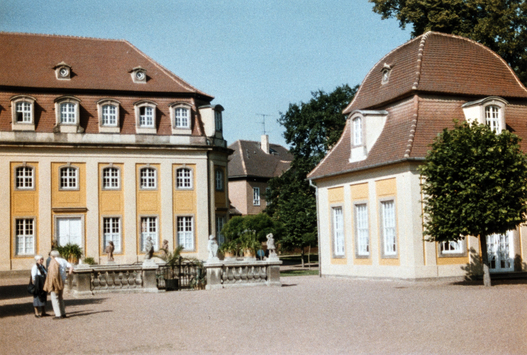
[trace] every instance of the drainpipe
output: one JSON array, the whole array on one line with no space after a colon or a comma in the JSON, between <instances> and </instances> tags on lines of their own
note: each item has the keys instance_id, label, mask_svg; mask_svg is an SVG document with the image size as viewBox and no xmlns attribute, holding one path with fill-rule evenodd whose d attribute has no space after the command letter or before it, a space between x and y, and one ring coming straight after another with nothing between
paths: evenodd
<instances>
[{"instance_id":1,"label":"drainpipe","mask_svg":"<svg viewBox=\"0 0 527 355\"><path fill-rule=\"evenodd\" d=\"M310 185L311 186L315 188L316 201L316 205L317 225L317 235L318 253L318 257L319 263L318 261L319 266L318 267L319 271L319 275L320 279L322 277L321 268L322 261L320 245L320 222L318 214L319 206L319 201L318 190L317 186L313 183L311 179L308 180Z\"/></svg>"}]
</instances>

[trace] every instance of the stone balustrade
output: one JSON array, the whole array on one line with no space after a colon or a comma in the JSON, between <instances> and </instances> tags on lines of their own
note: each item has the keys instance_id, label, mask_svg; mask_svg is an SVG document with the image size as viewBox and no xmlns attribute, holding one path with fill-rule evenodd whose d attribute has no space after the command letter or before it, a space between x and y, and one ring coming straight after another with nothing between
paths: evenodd
<instances>
[{"instance_id":1,"label":"stone balustrade","mask_svg":"<svg viewBox=\"0 0 527 355\"><path fill-rule=\"evenodd\" d=\"M280 277L280 265L283 263L277 258L273 260L258 261L254 259L244 260L207 261L204 265L207 273L207 280L206 289L209 290L221 288L255 286L281 286Z\"/></svg>"}]
</instances>

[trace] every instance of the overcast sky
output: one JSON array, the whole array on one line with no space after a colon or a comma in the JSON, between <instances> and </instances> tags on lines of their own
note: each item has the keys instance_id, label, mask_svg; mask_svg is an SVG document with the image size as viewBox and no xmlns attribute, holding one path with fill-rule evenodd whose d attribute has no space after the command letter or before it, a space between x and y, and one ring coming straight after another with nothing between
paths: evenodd
<instances>
[{"instance_id":1,"label":"overcast sky","mask_svg":"<svg viewBox=\"0 0 527 355\"><path fill-rule=\"evenodd\" d=\"M384 20L372 11L372 4L365 0L174 0L85 0L0 0L0 31L53 34L128 40L139 49L195 87L215 97L213 103L224 106L224 134L229 144L239 139L258 140L263 132L263 115L265 115L265 129L272 143L286 145L283 135L283 129L277 122L281 112L286 112L290 103L307 102L311 97L311 92L319 89L330 92L342 84L359 85L372 66L387 53L410 39L410 31L400 29L396 20Z\"/></svg>"}]
</instances>

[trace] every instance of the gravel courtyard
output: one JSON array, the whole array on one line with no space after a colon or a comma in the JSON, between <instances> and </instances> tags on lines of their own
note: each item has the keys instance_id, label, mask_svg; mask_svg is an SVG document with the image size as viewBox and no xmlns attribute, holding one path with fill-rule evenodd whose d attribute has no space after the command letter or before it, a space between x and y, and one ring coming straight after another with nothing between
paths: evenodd
<instances>
[{"instance_id":1,"label":"gravel courtyard","mask_svg":"<svg viewBox=\"0 0 527 355\"><path fill-rule=\"evenodd\" d=\"M283 287L259 287L190 292L186 291L151 294L108 294L79 299L66 295L66 308L69 318L55 321L50 317L37 319L33 316L32 299L25 291L26 278L0 279L0 354L527 354L527 284L517 283L500 284L487 289L478 285L437 282L371 281L304 276L282 278ZM48 313L53 314L48 297Z\"/></svg>"}]
</instances>

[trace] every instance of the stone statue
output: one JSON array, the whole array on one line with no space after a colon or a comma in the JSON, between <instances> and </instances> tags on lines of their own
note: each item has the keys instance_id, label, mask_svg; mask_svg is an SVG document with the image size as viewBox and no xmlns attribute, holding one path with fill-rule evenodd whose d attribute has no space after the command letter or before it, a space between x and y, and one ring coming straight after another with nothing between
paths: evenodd
<instances>
[{"instance_id":1,"label":"stone statue","mask_svg":"<svg viewBox=\"0 0 527 355\"><path fill-rule=\"evenodd\" d=\"M154 250L152 238L151 237L147 237L145 245L145 260L149 260L152 258Z\"/></svg>"},{"instance_id":2,"label":"stone statue","mask_svg":"<svg viewBox=\"0 0 527 355\"><path fill-rule=\"evenodd\" d=\"M211 234L209 237L208 245L207 249L209 253L208 260L219 260L217 256L218 248L218 244L214 235Z\"/></svg>"},{"instance_id":3,"label":"stone statue","mask_svg":"<svg viewBox=\"0 0 527 355\"><path fill-rule=\"evenodd\" d=\"M267 241L267 248L269 252L269 259L278 259L276 252L276 248L274 242L273 234L271 233L270 233L266 235Z\"/></svg>"},{"instance_id":4,"label":"stone statue","mask_svg":"<svg viewBox=\"0 0 527 355\"><path fill-rule=\"evenodd\" d=\"M160 250L162 253L162 257L163 257L167 256L168 252L168 248L169 248L168 244L168 240L164 239L163 241L162 248L161 246Z\"/></svg>"},{"instance_id":5,"label":"stone statue","mask_svg":"<svg viewBox=\"0 0 527 355\"><path fill-rule=\"evenodd\" d=\"M114 261L113 252L115 248L113 241L109 241L107 246L105 249L105 253L107 254L108 262L113 261Z\"/></svg>"}]
</instances>

